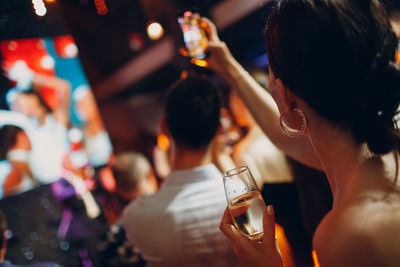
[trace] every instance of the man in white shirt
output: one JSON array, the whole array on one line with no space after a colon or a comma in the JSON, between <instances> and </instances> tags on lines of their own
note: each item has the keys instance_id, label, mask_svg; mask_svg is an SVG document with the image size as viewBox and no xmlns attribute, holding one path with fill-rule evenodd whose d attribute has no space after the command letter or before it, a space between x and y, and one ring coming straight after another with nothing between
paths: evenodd
<instances>
[{"instance_id":1,"label":"man in white shirt","mask_svg":"<svg viewBox=\"0 0 400 267\"><path fill-rule=\"evenodd\" d=\"M238 266L239 264L233 253L233 249L228 241L219 230L218 226L222 215L227 205L222 180L222 175L211 162L211 143L219 128L220 106L220 100L216 89L204 78L197 76L191 76L177 82L168 92L165 105L165 116L162 120L162 129L169 136L171 143L171 171L159 192L154 195L140 198L130 203L123 212L123 223L128 237L139 249L148 266Z\"/></svg>"}]
</instances>

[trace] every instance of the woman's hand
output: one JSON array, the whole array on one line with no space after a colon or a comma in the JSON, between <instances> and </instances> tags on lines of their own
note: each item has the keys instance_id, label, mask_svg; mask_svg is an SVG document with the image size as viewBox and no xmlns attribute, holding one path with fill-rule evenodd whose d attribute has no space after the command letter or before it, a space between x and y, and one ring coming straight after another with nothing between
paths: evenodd
<instances>
[{"instance_id":1,"label":"woman's hand","mask_svg":"<svg viewBox=\"0 0 400 267\"><path fill-rule=\"evenodd\" d=\"M237 63L225 43L220 40L217 31L215 24L208 19L202 16L201 20L207 25L205 28L208 34L209 41L208 42L208 46L206 52L208 52L208 56L205 59L208 64L207 66L214 71L223 76L228 75L229 67L233 64Z\"/></svg>"},{"instance_id":2,"label":"woman's hand","mask_svg":"<svg viewBox=\"0 0 400 267\"><path fill-rule=\"evenodd\" d=\"M274 212L273 208L270 204L266 209L263 216L263 226L264 232L262 242L251 240L243 234L236 228L234 226L228 209L226 209L220 224L220 229L230 240L232 242L235 254L244 266L253 267L282 267L283 265L282 258L276 242Z\"/></svg>"}]
</instances>

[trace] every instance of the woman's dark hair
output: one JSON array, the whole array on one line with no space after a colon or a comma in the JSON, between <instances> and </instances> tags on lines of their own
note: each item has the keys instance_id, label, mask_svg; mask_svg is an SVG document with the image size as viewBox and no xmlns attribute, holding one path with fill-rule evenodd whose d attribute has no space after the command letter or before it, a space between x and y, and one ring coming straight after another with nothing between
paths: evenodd
<instances>
[{"instance_id":1,"label":"woman's dark hair","mask_svg":"<svg viewBox=\"0 0 400 267\"><path fill-rule=\"evenodd\" d=\"M17 138L17 134L21 131L23 131L22 129L16 126L10 125L4 125L0 127L0 160L6 160L7 156L7 154L10 149L15 143Z\"/></svg>"},{"instance_id":2,"label":"woman's dark hair","mask_svg":"<svg viewBox=\"0 0 400 267\"><path fill-rule=\"evenodd\" d=\"M221 100L218 90L212 84L207 77L193 74L189 74L187 78L178 81L168 90L165 102L165 118L168 129L173 139L178 143L187 146L192 149L198 149L208 145L217 133L220 121L220 116Z\"/></svg>"},{"instance_id":3,"label":"woman's dark hair","mask_svg":"<svg viewBox=\"0 0 400 267\"><path fill-rule=\"evenodd\" d=\"M398 149L400 137L396 122L394 118L400 101L400 72L394 61L397 42L394 32L389 23L388 16L378 0L282 0L277 4L268 21L266 35L267 51L271 68L277 78L282 79L283 83L294 93L303 99L316 111L328 119L351 129L356 140L360 142L366 142L370 150L377 154L384 154L394 149Z\"/></svg>"}]
</instances>

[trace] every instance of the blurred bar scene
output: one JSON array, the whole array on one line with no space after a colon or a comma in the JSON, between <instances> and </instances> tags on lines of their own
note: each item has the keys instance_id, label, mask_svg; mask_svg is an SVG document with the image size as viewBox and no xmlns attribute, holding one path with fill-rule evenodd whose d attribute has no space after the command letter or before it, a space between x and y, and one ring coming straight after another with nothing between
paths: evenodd
<instances>
[{"instance_id":1,"label":"blurred bar scene","mask_svg":"<svg viewBox=\"0 0 400 267\"><path fill-rule=\"evenodd\" d=\"M263 132L232 86L207 66L207 54L202 58L189 57L178 18L180 10L197 12L215 23L219 36L228 46L232 54L261 87L268 91L269 70L264 37L265 23L275 3L269 0L0 0L0 48L2 72L0 82L0 206L7 223L3 248L5 260L20 265L46 263L69 267L146 266L237 266L232 264L213 265L215 255L224 254L218 250L208 252L206 244L216 244L230 253L233 249L219 240L206 237L192 229L205 213L196 213L184 205L181 211L174 201L196 201L181 194L188 185L167 203L159 194L171 186L173 174L178 176L177 166L186 161L176 162L177 155L186 148L174 134L165 113L165 103L177 81L189 79L194 75L204 77L217 89L220 100L218 117L219 125L208 141L203 157L215 168L215 177L221 184L222 208L209 204L208 209L215 210L214 217L198 228L219 232L218 225L226 206L222 184L222 173L236 166L247 165L254 176L265 202L275 207L276 233L286 266L316 266L312 258L312 237L320 221L332 207L332 194L324 173L301 164L278 149ZM158 259L148 247L163 241L172 247L164 247L178 258L209 259L209 263L196 264L180 260ZM154 236L135 237L127 225L130 208L140 209L143 222L131 224L154 232ZM155 222L146 221L153 209L146 210L150 197L152 202L159 195L157 210L165 206L165 211L174 210ZM385 6L392 17L393 28L400 29L400 4L384 1ZM170 224L179 225L169 237L157 235L158 224ZM210 194L195 200L204 204L215 195ZM182 154L182 158L200 152L194 149ZM184 192L192 197L199 193L193 189ZM192 238L196 240L189 244L176 240ZM183 223L185 212L194 216ZM196 190L207 185L191 184ZM186 251L192 247L197 256ZM193 115L192 120L201 121Z\"/></svg>"}]
</instances>

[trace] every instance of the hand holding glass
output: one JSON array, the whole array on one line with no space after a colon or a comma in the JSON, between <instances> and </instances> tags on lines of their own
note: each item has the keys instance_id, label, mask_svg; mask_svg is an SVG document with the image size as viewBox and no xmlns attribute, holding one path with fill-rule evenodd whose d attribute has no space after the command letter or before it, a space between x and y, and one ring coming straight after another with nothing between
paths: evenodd
<instances>
[{"instance_id":1,"label":"hand holding glass","mask_svg":"<svg viewBox=\"0 0 400 267\"><path fill-rule=\"evenodd\" d=\"M253 240L261 240L263 236L263 213L266 207L266 206L259 190L247 166L242 166L226 172L223 175L223 179L228 206L233 222L236 228L243 232L247 237Z\"/></svg>"}]
</instances>

